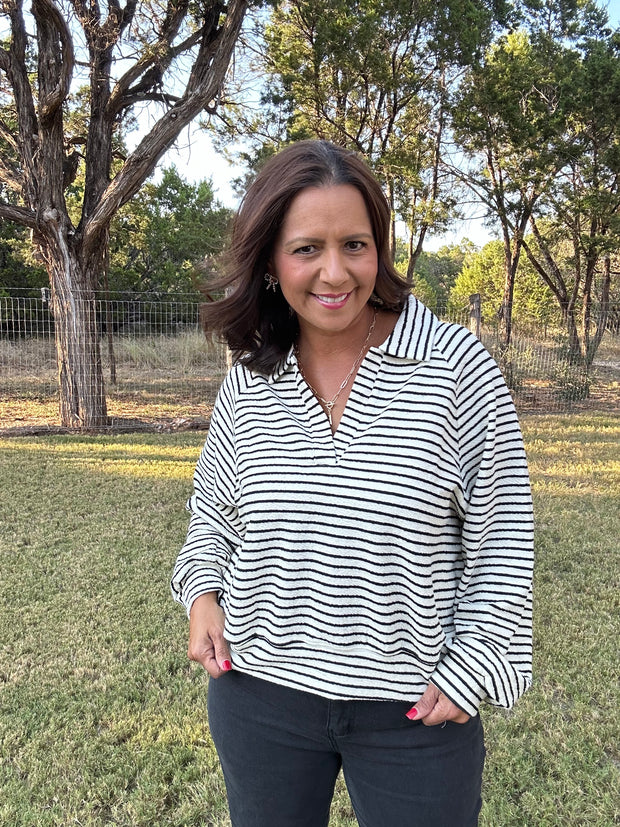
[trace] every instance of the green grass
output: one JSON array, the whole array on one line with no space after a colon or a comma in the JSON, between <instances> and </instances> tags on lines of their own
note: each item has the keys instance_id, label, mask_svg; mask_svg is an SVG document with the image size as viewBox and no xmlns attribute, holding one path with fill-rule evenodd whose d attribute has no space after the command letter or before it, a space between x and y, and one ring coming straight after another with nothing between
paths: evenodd
<instances>
[{"instance_id":1,"label":"green grass","mask_svg":"<svg viewBox=\"0 0 620 827\"><path fill-rule=\"evenodd\" d=\"M15 827L138 825L228 825L222 780L206 723L205 676L186 660L186 622L183 611L169 599L168 576L188 522L183 506L190 489L193 468L204 433L0 439L0 824ZM618 680L619 597L618 560L620 469L620 417L525 418L524 426L534 486L537 522L536 639L536 685L511 712L483 709L488 751L482 827L553 825L604 827L620 823ZM340 782L332 813L331 827L354 826L346 793Z\"/></svg>"}]
</instances>

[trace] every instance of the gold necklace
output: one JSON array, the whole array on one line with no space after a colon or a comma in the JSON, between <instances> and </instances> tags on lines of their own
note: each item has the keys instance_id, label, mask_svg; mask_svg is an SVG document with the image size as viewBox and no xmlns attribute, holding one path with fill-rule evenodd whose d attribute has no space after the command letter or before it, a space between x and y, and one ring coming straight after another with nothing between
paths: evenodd
<instances>
[{"instance_id":1,"label":"gold necklace","mask_svg":"<svg viewBox=\"0 0 620 827\"><path fill-rule=\"evenodd\" d=\"M310 383L305 375L300 361L298 348L296 343L294 350L300 372L302 377L314 395L322 405L326 412L330 426L333 427L332 415L333 409L340 395L348 384L354 372L361 362L363 358L368 344L375 327L377 316L376 308L373 312L373 318L368 333L360 351L353 364L350 370L342 382L335 395L329 400L322 397Z\"/></svg>"}]
</instances>

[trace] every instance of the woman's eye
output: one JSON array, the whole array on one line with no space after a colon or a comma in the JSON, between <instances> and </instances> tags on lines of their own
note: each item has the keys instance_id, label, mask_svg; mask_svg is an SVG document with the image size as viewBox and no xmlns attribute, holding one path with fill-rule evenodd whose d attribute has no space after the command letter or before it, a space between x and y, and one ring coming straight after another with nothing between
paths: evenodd
<instances>
[{"instance_id":1,"label":"woman's eye","mask_svg":"<svg viewBox=\"0 0 620 827\"><path fill-rule=\"evenodd\" d=\"M315 251L315 249L314 245L305 245L305 246L297 248L294 253L301 254L309 254Z\"/></svg>"},{"instance_id":2,"label":"woman's eye","mask_svg":"<svg viewBox=\"0 0 620 827\"><path fill-rule=\"evenodd\" d=\"M364 242L360 241L349 241L346 246L348 250L357 251L362 249L366 246Z\"/></svg>"}]
</instances>

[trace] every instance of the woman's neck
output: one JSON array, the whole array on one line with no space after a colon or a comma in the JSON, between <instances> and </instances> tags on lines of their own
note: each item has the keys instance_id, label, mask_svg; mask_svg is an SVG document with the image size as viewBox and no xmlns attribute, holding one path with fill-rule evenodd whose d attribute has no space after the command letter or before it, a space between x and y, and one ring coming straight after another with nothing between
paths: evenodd
<instances>
[{"instance_id":1,"label":"woman's neck","mask_svg":"<svg viewBox=\"0 0 620 827\"><path fill-rule=\"evenodd\" d=\"M371 306L367 306L365 312L360 314L359 318L345 330L330 332L319 330L315 327L302 324L296 348L298 354L303 360L308 362L335 363L357 356L364 345L371 346L373 342L367 340L371 328L376 317L376 312Z\"/></svg>"}]
</instances>

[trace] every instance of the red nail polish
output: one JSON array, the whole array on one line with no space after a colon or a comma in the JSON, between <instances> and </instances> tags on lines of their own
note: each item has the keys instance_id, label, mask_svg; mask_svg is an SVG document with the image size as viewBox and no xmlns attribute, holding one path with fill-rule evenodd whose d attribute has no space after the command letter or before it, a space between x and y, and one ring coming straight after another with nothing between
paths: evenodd
<instances>
[{"instance_id":1,"label":"red nail polish","mask_svg":"<svg viewBox=\"0 0 620 827\"><path fill-rule=\"evenodd\" d=\"M231 660L225 659L222 663L221 667L223 671L229 671L232 669L232 665L230 661Z\"/></svg>"},{"instance_id":2,"label":"red nail polish","mask_svg":"<svg viewBox=\"0 0 620 827\"><path fill-rule=\"evenodd\" d=\"M417 716L418 714L418 710L414 707L406 713L406 717L410 719L410 720L414 720Z\"/></svg>"}]
</instances>

